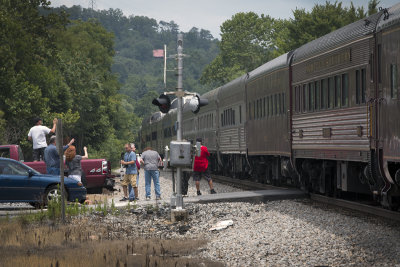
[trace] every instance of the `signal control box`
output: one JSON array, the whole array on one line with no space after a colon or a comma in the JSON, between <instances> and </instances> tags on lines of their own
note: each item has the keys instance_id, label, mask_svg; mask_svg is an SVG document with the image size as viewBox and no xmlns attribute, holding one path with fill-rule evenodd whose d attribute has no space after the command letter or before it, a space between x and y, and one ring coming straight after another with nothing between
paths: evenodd
<instances>
[{"instance_id":1,"label":"signal control box","mask_svg":"<svg viewBox=\"0 0 400 267\"><path fill-rule=\"evenodd\" d=\"M186 141L171 141L170 144L170 166L177 167L183 167L190 166L192 165L191 150L191 143Z\"/></svg>"}]
</instances>

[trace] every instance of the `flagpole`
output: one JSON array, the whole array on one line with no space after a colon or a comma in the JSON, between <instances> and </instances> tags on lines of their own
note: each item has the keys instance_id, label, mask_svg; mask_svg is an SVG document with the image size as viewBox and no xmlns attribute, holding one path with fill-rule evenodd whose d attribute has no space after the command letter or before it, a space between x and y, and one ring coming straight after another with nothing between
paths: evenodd
<instances>
[{"instance_id":1,"label":"flagpole","mask_svg":"<svg viewBox=\"0 0 400 267\"><path fill-rule=\"evenodd\" d=\"M167 55L166 44L164 44L164 88L166 88L166 67Z\"/></svg>"}]
</instances>

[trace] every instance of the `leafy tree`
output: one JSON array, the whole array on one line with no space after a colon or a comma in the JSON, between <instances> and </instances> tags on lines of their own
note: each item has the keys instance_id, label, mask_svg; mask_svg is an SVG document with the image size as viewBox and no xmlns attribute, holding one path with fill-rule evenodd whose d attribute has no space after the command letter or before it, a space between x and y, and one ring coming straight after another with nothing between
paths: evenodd
<instances>
[{"instance_id":1,"label":"leafy tree","mask_svg":"<svg viewBox=\"0 0 400 267\"><path fill-rule=\"evenodd\" d=\"M368 4L368 15L370 15L374 14L378 12L378 9L377 8L380 2L381 1L375 0L370 0Z\"/></svg>"},{"instance_id":2,"label":"leafy tree","mask_svg":"<svg viewBox=\"0 0 400 267\"><path fill-rule=\"evenodd\" d=\"M366 14L363 7L355 7L352 2L350 7L343 7L341 2L337 1L333 3L328 1L324 4L316 4L310 12L303 9L297 9L293 11L293 19L285 20L277 20L264 15L259 16L252 12L235 14L231 19L224 22L221 27L221 33L220 52L210 65L205 68L202 74L200 81L204 84L215 86L221 85L251 70L284 53L288 52L297 48L304 44L355 21L364 18ZM376 6L380 3L376 0L369 0L368 15L377 12Z\"/></svg>"},{"instance_id":3,"label":"leafy tree","mask_svg":"<svg viewBox=\"0 0 400 267\"><path fill-rule=\"evenodd\" d=\"M219 45L221 51L211 64L206 67L201 78L202 83L216 85L220 85L229 81L244 73L252 70L266 62L272 58L272 51L274 47L275 26L276 20L266 15L258 15L253 12L241 13L234 14L231 19L224 22L221 26L221 41Z\"/></svg>"},{"instance_id":4,"label":"leafy tree","mask_svg":"<svg viewBox=\"0 0 400 267\"><path fill-rule=\"evenodd\" d=\"M283 33L285 41L280 43L279 51L283 52L287 52L295 49L306 43L307 43L317 38L327 34L352 22L356 21L366 16L362 8L355 8L353 4L349 7L351 8L343 7L341 2L330 3L326 1L325 5L316 4L310 13L304 10L306 9L297 9L293 11L294 18L290 19L290 23L287 25L289 30Z\"/></svg>"}]
</instances>

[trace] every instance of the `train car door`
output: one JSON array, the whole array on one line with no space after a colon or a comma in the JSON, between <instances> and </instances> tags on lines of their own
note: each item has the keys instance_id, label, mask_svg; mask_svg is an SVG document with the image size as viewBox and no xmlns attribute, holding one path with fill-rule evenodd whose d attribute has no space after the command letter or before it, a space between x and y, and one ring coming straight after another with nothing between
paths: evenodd
<instances>
[{"instance_id":1,"label":"train car door","mask_svg":"<svg viewBox=\"0 0 400 267\"><path fill-rule=\"evenodd\" d=\"M385 30L377 34L377 78L379 94L378 103L379 101L379 119L378 123L379 129L379 137L380 146L383 151L383 163L386 177L390 179L394 177L399 166L396 167L396 162L400 162L400 125L399 121L400 117L399 77L400 55L400 28L398 25L397 28Z\"/></svg>"}]
</instances>

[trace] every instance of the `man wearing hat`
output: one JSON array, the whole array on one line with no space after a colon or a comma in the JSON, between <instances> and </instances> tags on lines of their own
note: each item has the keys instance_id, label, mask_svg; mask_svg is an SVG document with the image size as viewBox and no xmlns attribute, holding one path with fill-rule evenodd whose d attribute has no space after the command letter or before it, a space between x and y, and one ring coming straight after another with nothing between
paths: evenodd
<instances>
[{"instance_id":1,"label":"man wearing hat","mask_svg":"<svg viewBox=\"0 0 400 267\"><path fill-rule=\"evenodd\" d=\"M47 127L42 125L43 124L42 119L38 117L34 119L35 126L33 126L30 130L28 134L28 140L33 142L33 157L34 161L39 161L44 159L44 151L47 146L46 137L47 134L51 133L55 133L56 129L57 120L58 119L54 118L53 123L53 128L51 129Z\"/></svg>"}]
</instances>

